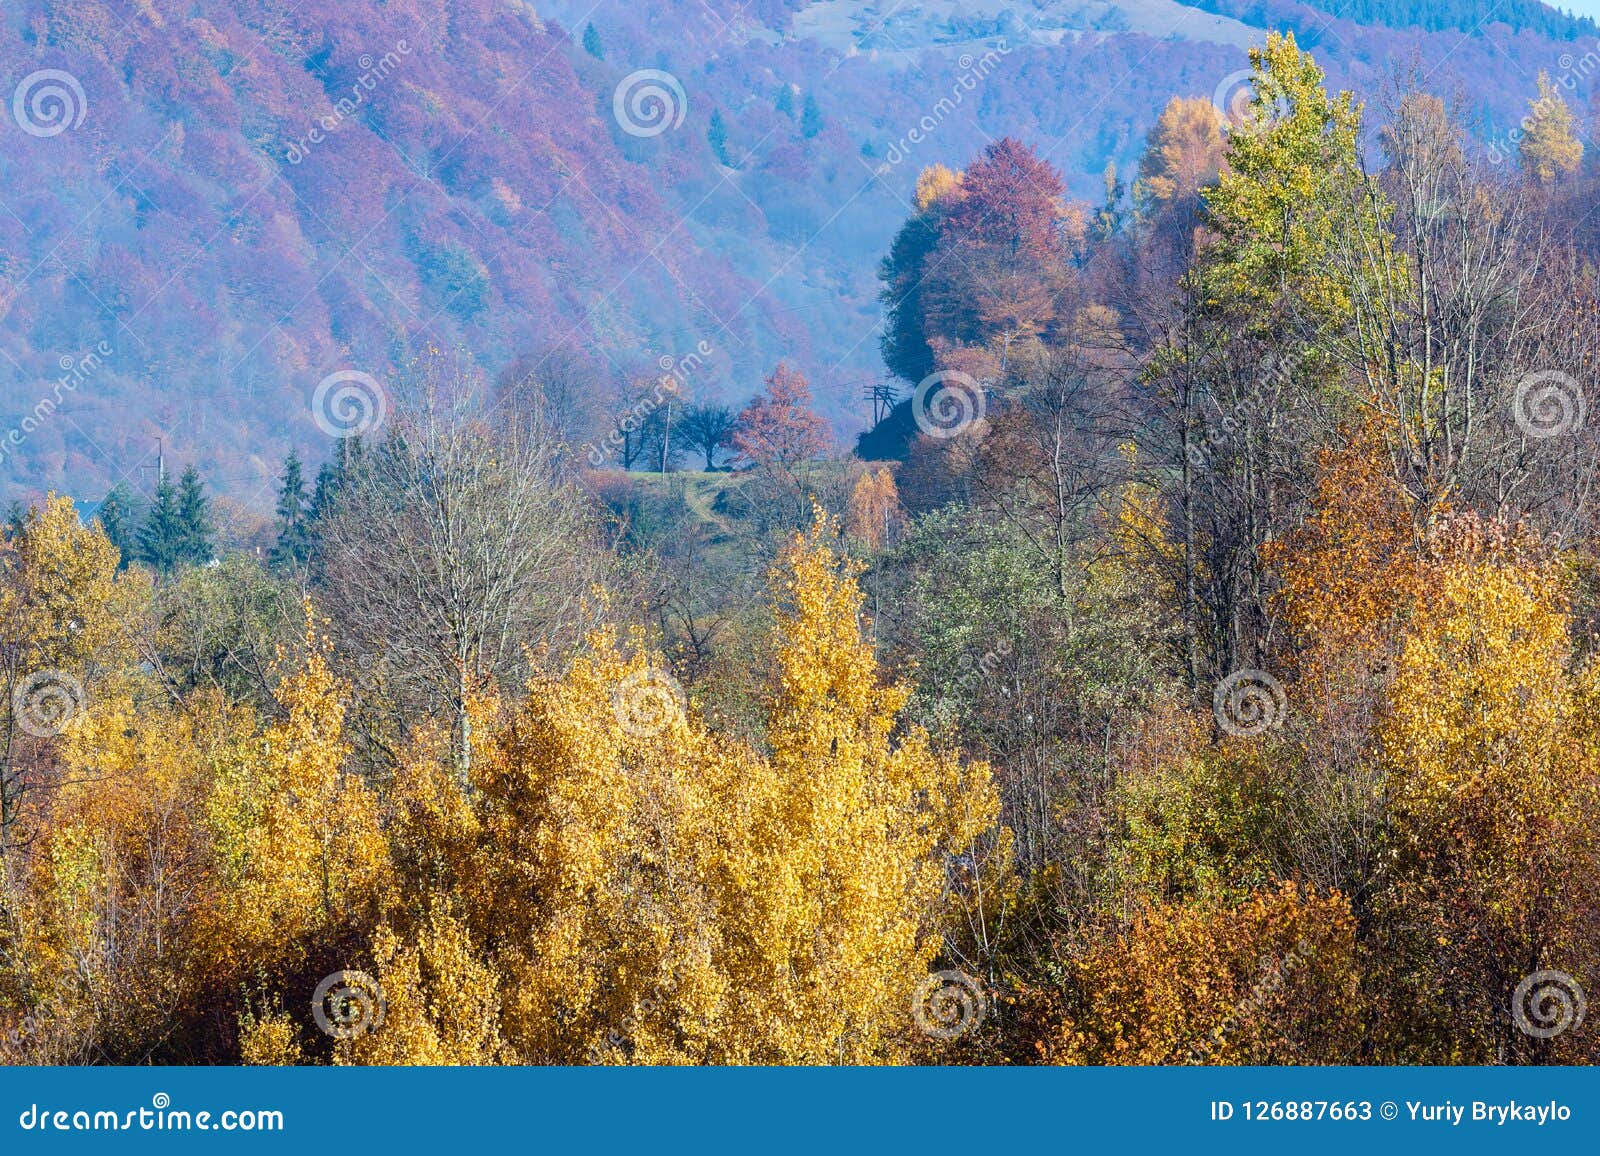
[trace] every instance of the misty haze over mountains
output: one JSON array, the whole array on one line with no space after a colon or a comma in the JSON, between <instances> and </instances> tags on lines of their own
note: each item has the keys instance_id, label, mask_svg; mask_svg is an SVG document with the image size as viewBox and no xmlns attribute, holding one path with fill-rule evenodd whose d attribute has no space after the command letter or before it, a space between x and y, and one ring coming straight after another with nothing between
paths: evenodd
<instances>
[{"instance_id":1,"label":"misty haze over mountains","mask_svg":"<svg viewBox=\"0 0 1600 1156\"><path fill-rule=\"evenodd\" d=\"M310 402L329 374L358 371L385 380L428 346L469 352L490 376L561 347L582 351L606 377L645 375L708 346L689 388L694 395L741 403L782 358L802 368L841 440L871 420L863 390L882 380L878 267L925 165L962 163L1005 134L1032 144L1089 206L1102 202L1107 163L1127 182L1155 115L1172 94L1212 95L1246 64L1245 49L1270 27L1291 28L1327 71L1330 85L1376 94L1398 67L1417 66L1433 90L1458 99L1485 145L1506 137L1535 94L1538 71L1563 78L1586 137L1595 28L1537 4L1244 0L919 4L702 0L642 5L471 0L300 7L290 2L28 2L1 15L8 114L0 131L0 479L8 501L56 488L91 503L118 480L147 493L160 444L171 462L196 462L214 488L255 509L268 507L281 458L292 446L314 464L328 452ZM628 124L626 80L641 72L670 76L668 123Z\"/></svg>"}]
</instances>

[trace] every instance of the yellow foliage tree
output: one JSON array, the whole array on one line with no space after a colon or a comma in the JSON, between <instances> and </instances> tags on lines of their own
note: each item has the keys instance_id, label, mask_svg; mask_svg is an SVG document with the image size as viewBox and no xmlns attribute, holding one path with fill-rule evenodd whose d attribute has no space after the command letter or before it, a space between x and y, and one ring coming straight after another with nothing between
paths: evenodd
<instances>
[{"instance_id":1,"label":"yellow foliage tree","mask_svg":"<svg viewBox=\"0 0 1600 1156\"><path fill-rule=\"evenodd\" d=\"M845 525L847 535L863 544L870 550L878 550L891 541L904 525L904 514L892 471L885 467L877 470L864 472L853 487L846 510Z\"/></svg>"},{"instance_id":2,"label":"yellow foliage tree","mask_svg":"<svg viewBox=\"0 0 1600 1156\"><path fill-rule=\"evenodd\" d=\"M777 675L764 751L710 731L642 641L601 630L564 675L540 674L473 771L481 829L458 924L445 924L418 955L380 941L377 953L398 980L409 1043L390 1051L356 1049L356 1059L414 1060L487 1054L501 1047L528 1062L786 1063L870 1062L902 1058L911 1046L912 994L938 952L946 863L993 826L998 807L987 771L934 753L920 730L893 738L906 690L879 685L876 661L860 630L861 594L847 565L826 544L837 528L821 520L795 541L775 575L781 596ZM428 991L429 951L456 974L498 984L499 1034L450 1027L436 1015L407 1012L438 1003L413 994ZM470 836L474 826L447 804L439 814L418 813L414 838ZM415 783L442 778L413 769Z\"/></svg>"},{"instance_id":3,"label":"yellow foliage tree","mask_svg":"<svg viewBox=\"0 0 1600 1156\"><path fill-rule=\"evenodd\" d=\"M133 623L148 594L146 578L117 573L119 554L96 525L83 526L70 499L53 494L25 515L20 531L0 547L0 722L4 722L0 769L0 859L15 836L23 797L28 788L27 759L81 716L99 680L119 675L132 661Z\"/></svg>"},{"instance_id":4,"label":"yellow foliage tree","mask_svg":"<svg viewBox=\"0 0 1600 1156\"><path fill-rule=\"evenodd\" d=\"M217 861L219 896L210 933L217 967L227 974L244 974L252 966L283 975L325 956L377 926L392 885L392 869L380 819L378 797L360 775L347 767L348 744L343 734L344 698L349 691L328 669L324 641L314 633L308 608L306 664L281 680L276 694L285 717L254 741L244 756L219 765L209 803Z\"/></svg>"},{"instance_id":5,"label":"yellow foliage tree","mask_svg":"<svg viewBox=\"0 0 1600 1156\"><path fill-rule=\"evenodd\" d=\"M499 976L486 964L463 923L437 910L420 930L416 945L405 944L386 926L374 938L375 966L384 1001L384 1015L379 1029L339 1043L338 1060L365 1064L482 1065L516 1060L499 1036Z\"/></svg>"},{"instance_id":6,"label":"yellow foliage tree","mask_svg":"<svg viewBox=\"0 0 1600 1156\"><path fill-rule=\"evenodd\" d=\"M1409 498L1394 476L1386 453L1383 424L1375 420L1353 429L1336 446L1320 453L1316 495L1308 519L1284 538L1263 546L1263 559L1278 575L1281 585L1276 599L1297 648L1296 663L1299 679L1309 692L1300 699L1321 704L1331 696L1369 685L1386 671L1398 646L1402 626L1415 601L1430 584L1429 566Z\"/></svg>"},{"instance_id":7,"label":"yellow foliage tree","mask_svg":"<svg viewBox=\"0 0 1600 1156\"><path fill-rule=\"evenodd\" d=\"M226 712L215 698L200 696L181 714L124 689L96 697L64 739L61 782L52 794L50 821L24 861L23 883L13 896L0 989L0 1005L20 1010L29 1029L18 1036L21 1054L32 1062L79 1063L110 1057L151 1057L204 1003L208 969L195 931L200 913L212 896L203 802L206 795L206 750L227 732Z\"/></svg>"},{"instance_id":8,"label":"yellow foliage tree","mask_svg":"<svg viewBox=\"0 0 1600 1156\"><path fill-rule=\"evenodd\" d=\"M1600 799L1595 670L1573 674L1563 575L1558 561L1517 530L1463 517L1440 534L1438 584L1419 605L1401 651L1380 736L1396 847L1383 907L1410 947L1391 956L1387 1046L1400 1056L1455 1063L1508 1062L1572 1045L1572 1041L1539 1041L1514 1027L1511 996L1522 978L1547 967L1582 975L1593 955L1595 929L1574 922L1594 906L1600 882L1600 854L1590 820Z\"/></svg>"},{"instance_id":9,"label":"yellow foliage tree","mask_svg":"<svg viewBox=\"0 0 1600 1156\"><path fill-rule=\"evenodd\" d=\"M1547 74L1541 70L1537 75L1538 96L1530 102L1530 110L1523 123L1524 133L1519 143L1519 155L1524 171L1540 183L1547 185L1576 171L1582 159L1583 146L1573 129L1572 113L1561 95L1551 84Z\"/></svg>"},{"instance_id":10,"label":"yellow foliage tree","mask_svg":"<svg viewBox=\"0 0 1600 1156\"><path fill-rule=\"evenodd\" d=\"M926 168L919 174L914 191L914 203L918 213L924 213L960 188L962 173L939 163Z\"/></svg>"},{"instance_id":11,"label":"yellow foliage tree","mask_svg":"<svg viewBox=\"0 0 1600 1156\"><path fill-rule=\"evenodd\" d=\"M1221 115L1212 101L1204 98L1172 97L1147 135L1146 148L1139 165L1141 186L1155 202L1168 202L1191 196L1215 181L1223 166L1225 153Z\"/></svg>"}]
</instances>

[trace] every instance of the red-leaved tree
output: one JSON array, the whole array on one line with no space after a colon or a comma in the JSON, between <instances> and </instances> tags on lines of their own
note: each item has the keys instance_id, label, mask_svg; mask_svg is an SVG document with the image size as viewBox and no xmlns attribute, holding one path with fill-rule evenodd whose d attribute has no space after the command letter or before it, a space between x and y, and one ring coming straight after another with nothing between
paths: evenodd
<instances>
[{"instance_id":1,"label":"red-leaved tree","mask_svg":"<svg viewBox=\"0 0 1600 1156\"><path fill-rule=\"evenodd\" d=\"M787 470L799 463L819 457L829 450L830 440L826 421L811 409L812 395L805 375L781 362L765 380L766 390L751 401L741 412L731 441L739 455L756 466L777 466Z\"/></svg>"}]
</instances>

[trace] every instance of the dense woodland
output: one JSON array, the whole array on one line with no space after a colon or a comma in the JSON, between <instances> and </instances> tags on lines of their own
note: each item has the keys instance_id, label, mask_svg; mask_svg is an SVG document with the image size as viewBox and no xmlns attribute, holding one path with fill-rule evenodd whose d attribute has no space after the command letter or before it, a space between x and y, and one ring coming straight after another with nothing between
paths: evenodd
<instances>
[{"instance_id":1,"label":"dense woodland","mask_svg":"<svg viewBox=\"0 0 1600 1156\"><path fill-rule=\"evenodd\" d=\"M802 372L777 363L749 406L696 402L675 378L637 383L621 423L583 357L547 355L490 376L464 351L423 347L389 380L383 424L339 443L315 476L292 454L282 467L273 537L259 549L224 548L202 473L190 470L143 506L122 493L86 521L64 496L15 511L0 551L0 1051L14 1063L1580 1063L1598 1054L1580 1009L1600 957L1600 541L1594 377L1600 339L1592 181L1566 103L1551 89L1531 111L1514 166L1489 163L1446 101L1405 80L1362 101L1336 90L1290 36L1254 51L1251 96L1225 119L1209 99L1174 98L1150 132L1136 173L1084 204L1027 142L1005 138L957 169L929 165L882 269L885 361L909 392L851 454L837 449ZM326 1029L326 983L360 971L358 1031ZM1381 105L1380 158L1363 147Z\"/></svg>"}]
</instances>

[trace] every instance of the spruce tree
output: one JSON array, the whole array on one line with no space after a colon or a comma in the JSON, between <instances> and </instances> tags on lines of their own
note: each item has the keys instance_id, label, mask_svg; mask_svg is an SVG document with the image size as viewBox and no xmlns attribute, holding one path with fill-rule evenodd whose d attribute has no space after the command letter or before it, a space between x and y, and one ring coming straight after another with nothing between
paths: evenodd
<instances>
[{"instance_id":1,"label":"spruce tree","mask_svg":"<svg viewBox=\"0 0 1600 1156\"><path fill-rule=\"evenodd\" d=\"M337 496L341 479L335 460L331 458L324 462L320 468L315 482L311 501L310 518L313 527L331 512Z\"/></svg>"},{"instance_id":2,"label":"spruce tree","mask_svg":"<svg viewBox=\"0 0 1600 1156\"><path fill-rule=\"evenodd\" d=\"M310 529L302 464L296 452L292 448L285 460L276 510L278 537L270 556L270 562L279 567L292 567L304 564L310 555Z\"/></svg>"},{"instance_id":3,"label":"spruce tree","mask_svg":"<svg viewBox=\"0 0 1600 1156\"><path fill-rule=\"evenodd\" d=\"M822 131L823 123L820 108L812 95L807 94L802 110L801 125L802 135L808 139L814 138Z\"/></svg>"},{"instance_id":4,"label":"spruce tree","mask_svg":"<svg viewBox=\"0 0 1600 1156\"><path fill-rule=\"evenodd\" d=\"M586 25L582 39L582 43L585 51L597 60L604 60L604 51L599 34L592 22Z\"/></svg>"},{"instance_id":5,"label":"spruce tree","mask_svg":"<svg viewBox=\"0 0 1600 1156\"><path fill-rule=\"evenodd\" d=\"M214 556L213 528L210 520L209 502L204 493L203 485L194 466L190 464L185 469L180 479L177 498L177 509L180 533L180 559L199 566L211 561Z\"/></svg>"},{"instance_id":6,"label":"spruce tree","mask_svg":"<svg viewBox=\"0 0 1600 1156\"><path fill-rule=\"evenodd\" d=\"M183 537L176 490L169 478L163 476L158 484L152 503L138 535L137 559L164 574L173 571L182 559Z\"/></svg>"},{"instance_id":7,"label":"spruce tree","mask_svg":"<svg viewBox=\"0 0 1600 1156\"><path fill-rule=\"evenodd\" d=\"M311 526L311 536L314 543L316 523L331 513L344 486L360 470L363 454L363 446L359 436L337 441L334 455L326 460L320 469L315 484L309 514Z\"/></svg>"},{"instance_id":8,"label":"spruce tree","mask_svg":"<svg viewBox=\"0 0 1600 1156\"><path fill-rule=\"evenodd\" d=\"M719 110L714 109L707 132L707 141L719 162L725 166L732 167L727 151L727 132L725 122Z\"/></svg>"},{"instance_id":9,"label":"spruce tree","mask_svg":"<svg viewBox=\"0 0 1600 1156\"><path fill-rule=\"evenodd\" d=\"M125 568L134 558L138 551L137 535L134 518L133 496L122 483L117 483L106 495L98 507L95 517L107 539L119 551L119 568Z\"/></svg>"}]
</instances>

